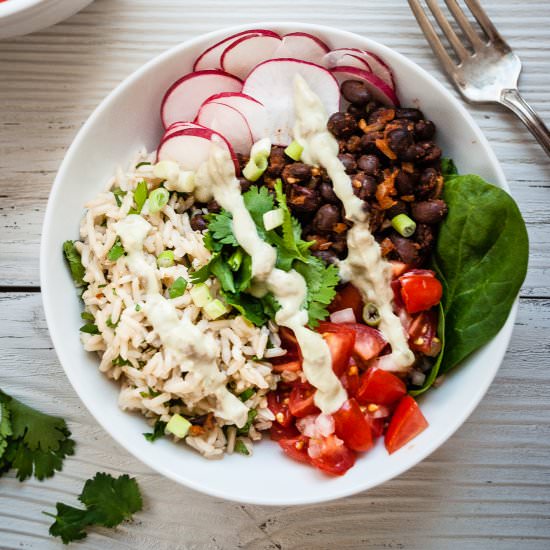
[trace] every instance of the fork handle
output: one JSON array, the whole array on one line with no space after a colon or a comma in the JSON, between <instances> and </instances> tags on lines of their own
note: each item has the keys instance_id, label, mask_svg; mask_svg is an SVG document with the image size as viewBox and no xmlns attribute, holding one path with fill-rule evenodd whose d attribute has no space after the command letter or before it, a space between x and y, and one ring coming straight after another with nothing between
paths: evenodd
<instances>
[{"instance_id":1,"label":"fork handle","mask_svg":"<svg viewBox=\"0 0 550 550\"><path fill-rule=\"evenodd\" d=\"M523 98L517 89L506 89L502 91L499 102L515 113L530 131L542 147L548 156L550 156L550 131L543 121L531 107Z\"/></svg>"}]
</instances>

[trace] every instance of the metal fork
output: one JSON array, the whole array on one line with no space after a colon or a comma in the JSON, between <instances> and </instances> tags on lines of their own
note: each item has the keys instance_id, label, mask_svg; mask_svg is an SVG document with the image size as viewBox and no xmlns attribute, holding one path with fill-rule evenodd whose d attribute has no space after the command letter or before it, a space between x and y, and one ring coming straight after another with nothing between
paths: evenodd
<instances>
[{"instance_id":1,"label":"metal fork","mask_svg":"<svg viewBox=\"0 0 550 550\"><path fill-rule=\"evenodd\" d=\"M435 20L454 51L459 62L454 61L447 51L419 0L408 0L411 8L432 49L439 59L446 73L467 101L474 103L500 103L515 113L531 132L550 157L550 132L544 122L522 97L518 90L518 80L521 69L521 61L500 35L477 0L464 0L486 37L480 37L456 0L444 0L456 23L466 37L469 44L465 44L455 31L436 0L424 0Z\"/></svg>"}]
</instances>

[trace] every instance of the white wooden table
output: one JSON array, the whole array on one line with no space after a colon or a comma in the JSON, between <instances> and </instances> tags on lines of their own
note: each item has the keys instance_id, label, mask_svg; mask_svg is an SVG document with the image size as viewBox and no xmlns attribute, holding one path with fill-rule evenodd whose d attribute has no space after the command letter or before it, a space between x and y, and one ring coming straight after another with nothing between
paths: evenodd
<instances>
[{"instance_id":1,"label":"white wooden table","mask_svg":"<svg viewBox=\"0 0 550 550\"><path fill-rule=\"evenodd\" d=\"M145 497L145 508L132 524L125 524L115 530L95 530L78 548L139 549L251 548L268 549L310 548L533 549L550 549L550 162L517 120L497 107L469 108L496 151L530 230L531 254L529 274L521 293L520 310L510 348L492 388L469 420L442 448L409 472L379 488L334 503L299 508L272 508L234 504L199 494L164 479L117 446L86 411L67 380L53 350L43 316L38 278L41 225L48 193L61 160L74 135L99 101L118 83L147 60L182 40L225 26L264 20L293 20L327 24L370 36L405 54L445 81L404 0L261 0L205 0L198 2L175 0L97 0L84 11L61 24L37 34L0 43L0 387L43 410L67 418L78 445L76 455L67 460L62 473L45 482L29 481L20 484L11 474L0 479L0 548L60 548L61 544L47 535L49 520L40 511L51 510L58 499L73 504L85 480L99 471L137 475ZM550 122L550 2L546 0L483 0L490 15L525 63L521 85L526 97Z\"/></svg>"}]
</instances>

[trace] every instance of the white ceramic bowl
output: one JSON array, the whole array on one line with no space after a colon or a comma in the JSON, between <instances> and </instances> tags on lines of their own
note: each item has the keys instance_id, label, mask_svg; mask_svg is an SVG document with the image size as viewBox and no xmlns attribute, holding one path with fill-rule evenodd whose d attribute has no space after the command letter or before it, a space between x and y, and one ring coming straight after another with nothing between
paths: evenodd
<instances>
[{"instance_id":1,"label":"white ceramic bowl","mask_svg":"<svg viewBox=\"0 0 550 550\"><path fill-rule=\"evenodd\" d=\"M464 422L482 398L495 375L508 345L516 312L515 306L503 329L490 343L471 357L446 380L445 384L421 398L421 407L430 424L429 429L390 457L380 442L373 451L359 458L355 466L342 477L330 478L313 469L286 459L276 444L267 440L256 446L254 456L230 455L219 461L208 461L186 447L163 439L151 444L141 436L148 426L141 417L120 411L117 405L118 387L99 373L97 356L83 352L79 337L81 305L61 253L63 240L77 237L84 204L101 190L118 165L125 165L141 145L155 149L161 134L159 107L164 92L174 80L189 71L196 56L209 45L228 35L247 28L268 28L282 33L303 30L320 37L333 47L356 47L369 49L381 56L393 67L401 100L405 106L418 105L438 127L438 141L447 156L453 157L461 171L476 173L508 190L506 182L493 152L476 124L460 103L431 76L407 58L377 43L357 35L327 27L292 23L273 23L227 29L190 40L157 57L128 78L109 95L90 117L69 149L55 181L46 212L41 247L41 285L47 321L56 351L73 386L89 410L113 438L144 463L177 482L215 496L248 503L276 505L315 503L348 495L373 487L406 471L435 450Z\"/></svg>"},{"instance_id":2,"label":"white ceramic bowl","mask_svg":"<svg viewBox=\"0 0 550 550\"><path fill-rule=\"evenodd\" d=\"M0 39L22 35L37 31L55 24L73 15L92 2L92 0L8 0L5 2L0 3Z\"/></svg>"}]
</instances>

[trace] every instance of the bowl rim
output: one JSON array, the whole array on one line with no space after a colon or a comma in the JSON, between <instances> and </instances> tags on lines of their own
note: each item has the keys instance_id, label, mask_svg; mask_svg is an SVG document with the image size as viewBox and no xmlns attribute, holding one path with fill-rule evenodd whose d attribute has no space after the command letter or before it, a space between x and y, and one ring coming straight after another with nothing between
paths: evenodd
<instances>
[{"instance_id":1,"label":"bowl rim","mask_svg":"<svg viewBox=\"0 0 550 550\"><path fill-rule=\"evenodd\" d=\"M9 16L15 14L20 13L37 5L44 3L48 0L8 0L10 1L0 4L0 18Z\"/></svg>"},{"instance_id":2,"label":"bowl rim","mask_svg":"<svg viewBox=\"0 0 550 550\"><path fill-rule=\"evenodd\" d=\"M211 496L241 503L272 506L313 504L335 500L376 487L402 474L415 466L444 444L467 419L478 405L494 379L509 345L518 309L518 297L511 309L505 324L494 338L501 337L504 343L494 355L495 359L491 371L487 373L485 381L471 390L469 402L458 415L449 420L448 429L443 437L428 442L419 455L390 472L379 477L375 483L369 483L368 478L361 484L335 489L331 487L321 496L309 497L305 495L290 499L242 497L221 489L206 487L189 476L174 472L146 456L140 456L133 450L132 445L120 439L111 425L98 419L94 412L94 400L79 389L76 373L65 367L68 362L63 351L63 334L58 332L54 320L54 305L49 299L50 280L44 259L51 248L48 228L55 222L53 218L53 205L60 197L61 186L72 157L78 149L85 135L112 100L152 67L177 53L199 43L212 44L234 33L253 28L264 28L271 29L288 28L312 33L319 32L346 37L359 37L367 43L374 45L376 50L391 57L397 56L400 61L416 72L420 72L457 110L475 134L477 140L487 154L487 160L497 176L496 183L509 193L510 189L499 162L487 139L473 118L462 104L430 73L401 53L376 41L353 32L325 25L292 21L259 21L220 29L199 35L174 46L156 56L137 69L116 86L100 103L89 116L66 151L50 192L43 223L40 250L40 280L42 301L48 330L58 358L73 388L92 416L113 439L134 457L155 471L182 485Z\"/></svg>"}]
</instances>

